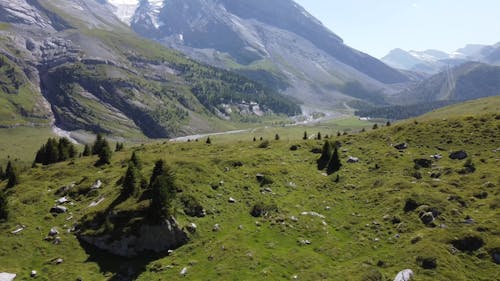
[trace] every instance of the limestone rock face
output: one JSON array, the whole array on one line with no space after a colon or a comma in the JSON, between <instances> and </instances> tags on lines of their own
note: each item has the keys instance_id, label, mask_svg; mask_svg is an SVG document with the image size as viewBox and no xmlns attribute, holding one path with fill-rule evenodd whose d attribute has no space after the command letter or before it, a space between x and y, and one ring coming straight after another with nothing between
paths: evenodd
<instances>
[{"instance_id":1,"label":"limestone rock face","mask_svg":"<svg viewBox=\"0 0 500 281\"><path fill-rule=\"evenodd\" d=\"M99 236L87 236L83 235L79 236L79 239L97 248L119 256L130 258L135 257L143 253L160 253L177 248L187 243L188 237L186 233L180 229L175 219L172 218L159 225L151 225L145 224L139 227L137 230L119 237L114 237L110 234L106 234Z\"/></svg>"}]
</instances>

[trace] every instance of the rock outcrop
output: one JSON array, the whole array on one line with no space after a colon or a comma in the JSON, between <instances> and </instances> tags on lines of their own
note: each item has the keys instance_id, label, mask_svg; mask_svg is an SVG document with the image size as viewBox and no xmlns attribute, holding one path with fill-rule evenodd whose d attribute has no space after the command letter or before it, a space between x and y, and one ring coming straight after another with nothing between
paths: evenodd
<instances>
[{"instance_id":1,"label":"rock outcrop","mask_svg":"<svg viewBox=\"0 0 500 281\"><path fill-rule=\"evenodd\" d=\"M186 233L180 229L175 219L171 218L163 223L156 225L143 224L134 231L117 237L111 234L107 234L96 236L90 236L82 235L78 236L79 239L97 248L115 255L130 258L135 257L144 253L151 253L160 254L179 247L187 243L188 237Z\"/></svg>"}]
</instances>

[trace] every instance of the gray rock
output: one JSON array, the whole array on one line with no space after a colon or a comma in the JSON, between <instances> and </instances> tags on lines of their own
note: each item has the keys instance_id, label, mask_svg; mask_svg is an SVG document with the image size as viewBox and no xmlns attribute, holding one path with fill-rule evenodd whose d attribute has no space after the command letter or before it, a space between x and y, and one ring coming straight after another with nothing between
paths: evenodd
<instances>
[{"instance_id":1,"label":"gray rock","mask_svg":"<svg viewBox=\"0 0 500 281\"><path fill-rule=\"evenodd\" d=\"M421 221L426 225L428 225L432 223L435 219L435 218L432 212L424 212L420 217Z\"/></svg>"},{"instance_id":2,"label":"gray rock","mask_svg":"<svg viewBox=\"0 0 500 281\"><path fill-rule=\"evenodd\" d=\"M57 213L55 214L65 213L67 212L67 208L63 206L58 205L56 206L55 206L50 209L50 213Z\"/></svg>"},{"instance_id":3,"label":"gray rock","mask_svg":"<svg viewBox=\"0 0 500 281\"><path fill-rule=\"evenodd\" d=\"M450 159L457 160L462 160L467 158L468 156L468 154L463 150L459 150L461 151L456 151L451 153L449 156Z\"/></svg>"},{"instance_id":4,"label":"gray rock","mask_svg":"<svg viewBox=\"0 0 500 281\"><path fill-rule=\"evenodd\" d=\"M410 281L414 274L412 270L410 269L405 269L397 274L394 280L395 281Z\"/></svg>"},{"instance_id":5,"label":"gray rock","mask_svg":"<svg viewBox=\"0 0 500 281\"><path fill-rule=\"evenodd\" d=\"M194 233L197 231L197 225L195 223L191 223L187 225L186 228L187 231L193 234Z\"/></svg>"},{"instance_id":6,"label":"gray rock","mask_svg":"<svg viewBox=\"0 0 500 281\"><path fill-rule=\"evenodd\" d=\"M212 229L213 232L217 232L220 231L220 225L219 224L215 224Z\"/></svg>"},{"instance_id":7,"label":"gray rock","mask_svg":"<svg viewBox=\"0 0 500 281\"><path fill-rule=\"evenodd\" d=\"M59 231L54 227L52 228L51 228L48 234L50 236L55 236L59 234Z\"/></svg>"},{"instance_id":8,"label":"gray rock","mask_svg":"<svg viewBox=\"0 0 500 281\"><path fill-rule=\"evenodd\" d=\"M94 185L91 186L91 189L98 189L102 186L102 182L101 180L97 180L94 184Z\"/></svg>"},{"instance_id":9,"label":"gray rock","mask_svg":"<svg viewBox=\"0 0 500 281\"><path fill-rule=\"evenodd\" d=\"M230 197L228 200L229 203L236 203L236 200L234 198Z\"/></svg>"},{"instance_id":10,"label":"gray rock","mask_svg":"<svg viewBox=\"0 0 500 281\"><path fill-rule=\"evenodd\" d=\"M55 260L55 264L59 264L63 263L64 260L62 258L58 258Z\"/></svg>"},{"instance_id":11,"label":"gray rock","mask_svg":"<svg viewBox=\"0 0 500 281\"><path fill-rule=\"evenodd\" d=\"M188 269L189 268L185 267L180 271L180 275L185 276L187 273Z\"/></svg>"},{"instance_id":12,"label":"gray rock","mask_svg":"<svg viewBox=\"0 0 500 281\"><path fill-rule=\"evenodd\" d=\"M150 225L144 224L138 227L136 230L121 236L111 236L111 234L105 234L98 236L90 236L80 235L78 238L104 251L120 256L129 258L136 257L141 254L150 252L157 253L165 252L170 249L175 249L187 243L188 237L186 233L179 228L177 223L172 217L162 223L155 225Z\"/></svg>"},{"instance_id":13,"label":"gray rock","mask_svg":"<svg viewBox=\"0 0 500 281\"><path fill-rule=\"evenodd\" d=\"M394 145L394 149L395 148L399 150L403 150L408 148L410 146L406 143L399 143L401 144Z\"/></svg>"},{"instance_id":14,"label":"gray rock","mask_svg":"<svg viewBox=\"0 0 500 281\"><path fill-rule=\"evenodd\" d=\"M37 275L37 271L36 270L32 270L30 274L30 277L36 277Z\"/></svg>"},{"instance_id":15,"label":"gray rock","mask_svg":"<svg viewBox=\"0 0 500 281\"><path fill-rule=\"evenodd\" d=\"M11 273L7 273L4 272L0 273L0 281L13 281L16 277L18 275Z\"/></svg>"},{"instance_id":16,"label":"gray rock","mask_svg":"<svg viewBox=\"0 0 500 281\"><path fill-rule=\"evenodd\" d=\"M359 158L350 156L349 157L347 161L347 163L357 163L359 162Z\"/></svg>"}]
</instances>

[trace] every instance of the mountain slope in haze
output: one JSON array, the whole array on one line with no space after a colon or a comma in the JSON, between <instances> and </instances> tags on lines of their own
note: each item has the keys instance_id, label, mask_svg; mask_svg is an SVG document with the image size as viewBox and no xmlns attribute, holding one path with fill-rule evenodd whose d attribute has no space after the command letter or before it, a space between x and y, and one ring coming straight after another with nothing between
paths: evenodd
<instances>
[{"instance_id":1,"label":"mountain slope in haze","mask_svg":"<svg viewBox=\"0 0 500 281\"><path fill-rule=\"evenodd\" d=\"M475 44L470 44L451 53L447 53L439 50L413 51L407 51L400 49L395 49L391 51L385 56L381 60L387 64L398 69L408 70L417 72L421 72L429 74L435 74L439 72L444 71L449 67L457 66L465 62L472 61L481 62L491 64L498 64L500 55L500 43L492 46Z\"/></svg>"},{"instance_id":2,"label":"mountain slope in haze","mask_svg":"<svg viewBox=\"0 0 500 281\"><path fill-rule=\"evenodd\" d=\"M211 130L220 121L206 121L212 119L242 121L273 113L290 115L300 113L300 109L296 103L240 75L194 62L179 53L138 37L101 3L93 0L83 1L50 1L0 0L0 59L0 103L5 104L0 112L4 116L11 116L2 120L4 126L14 126L28 123L46 124L55 118L55 124L64 130L102 132L124 137L140 138L144 136L153 138L173 136Z\"/></svg>"},{"instance_id":3,"label":"mountain slope in haze","mask_svg":"<svg viewBox=\"0 0 500 281\"><path fill-rule=\"evenodd\" d=\"M108 0L109 5L113 7L118 16L123 9L130 12L122 16L123 21L130 24L137 33L182 51L190 56L210 64L233 69L247 76L281 89L305 102L320 105L337 104L353 98L348 96L354 94L343 88L348 83L357 83L374 92L394 92L394 86L390 85L410 81L406 75L391 68L374 58L351 48L344 44L341 38L329 30L300 6L291 0L264 1L226 0L208 0L132 1ZM137 5L136 10L131 14L130 5Z\"/></svg>"},{"instance_id":4,"label":"mountain slope in haze","mask_svg":"<svg viewBox=\"0 0 500 281\"><path fill-rule=\"evenodd\" d=\"M496 66L473 62L469 62L446 70L418 83L394 97L397 100L405 101L405 104L412 104L424 102L441 101L462 101L491 96L500 95L500 66Z\"/></svg>"}]
</instances>

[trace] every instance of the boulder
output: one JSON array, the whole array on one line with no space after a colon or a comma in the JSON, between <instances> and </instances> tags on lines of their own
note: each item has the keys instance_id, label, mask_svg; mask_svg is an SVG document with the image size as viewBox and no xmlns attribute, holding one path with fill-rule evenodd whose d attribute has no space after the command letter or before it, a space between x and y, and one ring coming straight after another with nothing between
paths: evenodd
<instances>
[{"instance_id":1,"label":"boulder","mask_svg":"<svg viewBox=\"0 0 500 281\"><path fill-rule=\"evenodd\" d=\"M437 268L437 258L433 257L417 257L417 263L424 269L433 269Z\"/></svg>"},{"instance_id":2,"label":"boulder","mask_svg":"<svg viewBox=\"0 0 500 281\"><path fill-rule=\"evenodd\" d=\"M463 252L471 253L479 249L484 246L484 242L482 238L477 236L467 236L460 239L456 239L451 241L451 244L457 249Z\"/></svg>"},{"instance_id":3,"label":"boulder","mask_svg":"<svg viewBox=\"0 0 500 281\"><path fill-rule=\"evenodd\" d=\"M63 206L62 206L59 205L55 206L50 209L50 213L54 213L58 214L65 213L67 212L67 208Z\"/></svg>"},{"instance_id":4,"label":"boulder","mask_svg":"<svg viewBox=\"0 0 500 281\"><path fill-rule=\"evenodd\" d=\"M451 153L449 156L450 159L457 160L462 160L467 158L468 156L468 154L463 150L459 150L461 151L456 151Z\"/></svg>"},{"instance_id":5,"label":"boulder","mask_svg":"<svg viewBox=\"0 0 500 281\"><path fill-rule=\"evenodd\" d=\"M444 157L440 154L435 154L430 156L432 157L430 158L437 160L439 160L443 158Z\"/></svg>"},{"instance_id":6,"label":"boulder","mask_svg":"<svg viewBox=\"0 0 500 281\"><path fill-rule=\"evenodd\" d=\"M394 149L395 148L399 150L404 150L408 148L409 147L408 143L399 143L401 144L394 145Z\"/></svg>"},{"instance_id":7,"label":"boulder","mask_svg":"<svg viewBox=\"0 0 500 281\"><path fill-rule=\"evenodd\" d=\"M220 230L220 225L219 224L215 224L213 227L212 231L215 232L221 231Z\"/></svg>"},{"instance_id":8,"label":"boulder","mask_svg":"<svg viewBox=\"0 0 500 281\"><path fill-rule=\"evenodd\" d=\"M190 223L186 226L186 229L189 233L193 233L192 234L196 232L197 228L197 225L194 223Z\"/></svg>"},{"instance_id":9,"label":"boulder","mask_svg":"<svg viewBox=\"0 0 500 281\"><path fill-rule=\"evenodd\" d=\"M69 199L65 196L66 197L62 197L56 200L56 203L59 204L63 204L69 202Z\"/></svg>"},{"instance_id":10,"label":"boulder","mask_svg":"<svg viewBox=\"0 0 500 281\"><path fill-rule=\"evenodd\" d=\"M432 223L435 219L435 218L432 212L425 212L420 215L420 217L421 221L426 225L428 225Z\"/></svg>"},{"instance_id":11,"label":"boulder","mask_svg":"<svg viewBox=\"0 0 500 281\"><path fill-rule=\"evenodd\" d=\"M189 268L185 267L180 271L180 275L185 276L187 273L188 269Z\"/></svg>"},{"instance_id":12,"label":"boulder","mask_svg":"<svg viewBox=\"0 0 500 281\"><path fill-rule=\"evenodd\" d=\"M400 271L396 276L394 280L395 281L410 281L413 276L414 275L412 270L410 269L407 269Z\"/></svg>"},{"instance_id":13,"label":"boulder","mask_svg":"<svg viewBox=\"0 0 500 281\"><path fill-rule=\"evenodd\" d=\"M55 236L59 234L59 231L54 227L52 228L51 228L48 234L50 236Z\"/></svg>"},{"instance_id":14,"label":"boulder","mask_svg":"<svg viewBox=\"0 0 500 281\"><path fill-rule=\"evenodd\" d=\"M149 224L142 224L132 231L119 235L106 233L94 236L84 235L79 235L78 239L91 245L99 249L121 257L133 258L145 253L161 253L166 252L171 249L175 249L187 243L188 237L186 233L179 228L177 223L173 217L158 224L153 225Z\"/></svg>"},{"instance_id":15,"label":"boulder","mask_svg":"<svg viewBox=\"0 0 500 281\"><path fill-rule=\"evenodd\" d=\"M0 273L0 281L13 281L16 277L18 275L11 273L7 273L4 272Z\"/></svg>"},{"instance_id":16,"label":"boulder","mask_svg":"<svg viewBox=\"0 0 500 281\"><path fill-rule=\"evenodd\" d=\"M31 277L33 278L37 276L37 271L36 270L32 270L30 274L30 278Z\"/></svg>"},{"instance_id":17,"label":"boulder","mask_svg":"<svg viewBox=\"0 0 500 281\"><path fill-rule=\"evenodd\" d=\"M491 252L491 253L493 260L495 263L500 265L500 248L496 248L498 249L493 249Z\"/></svg>"},{"instance_id":18,"label":"boulder","mask_svg":"<svg viewBox=\"0 0 500 281\"><path fill-rule=\"evenodd\" d=\"M414 159L415 166L416 165L420 167L427 168L431 168L432 164L432 161L428 159L420 158L418 159Z\"/></svg>"},{"instance_id":19,"label":"boulder","mask_svg":"<svg viewBox=\"0 0 500 281\"><path fill-rule=\"evenodd\" d=\"M236 200L234 198L230 197L229 196L228 202L231 203L236 203Z\"/></svg>"},{"instance_id":20,"label":"boulder","mask_svg":"<svg viewBox=\"0 0 500 281\"><path fill-rule=\"evenodd\" d=\"M349 157L347 161L347 163L357 163L359 162L359 158L350 156Z\"/></svg>"},{"instance_id":21,"label":"boulder","mask_svg":"<svg viewBox=\"0 0 500 281\"><path fill-rule=\"evenodd\" d=\"M94 184L94 185L91 186L91 189L98 189L102 186L102 182L101 180L97 180Z\"/></svg>"}]
</instances>

